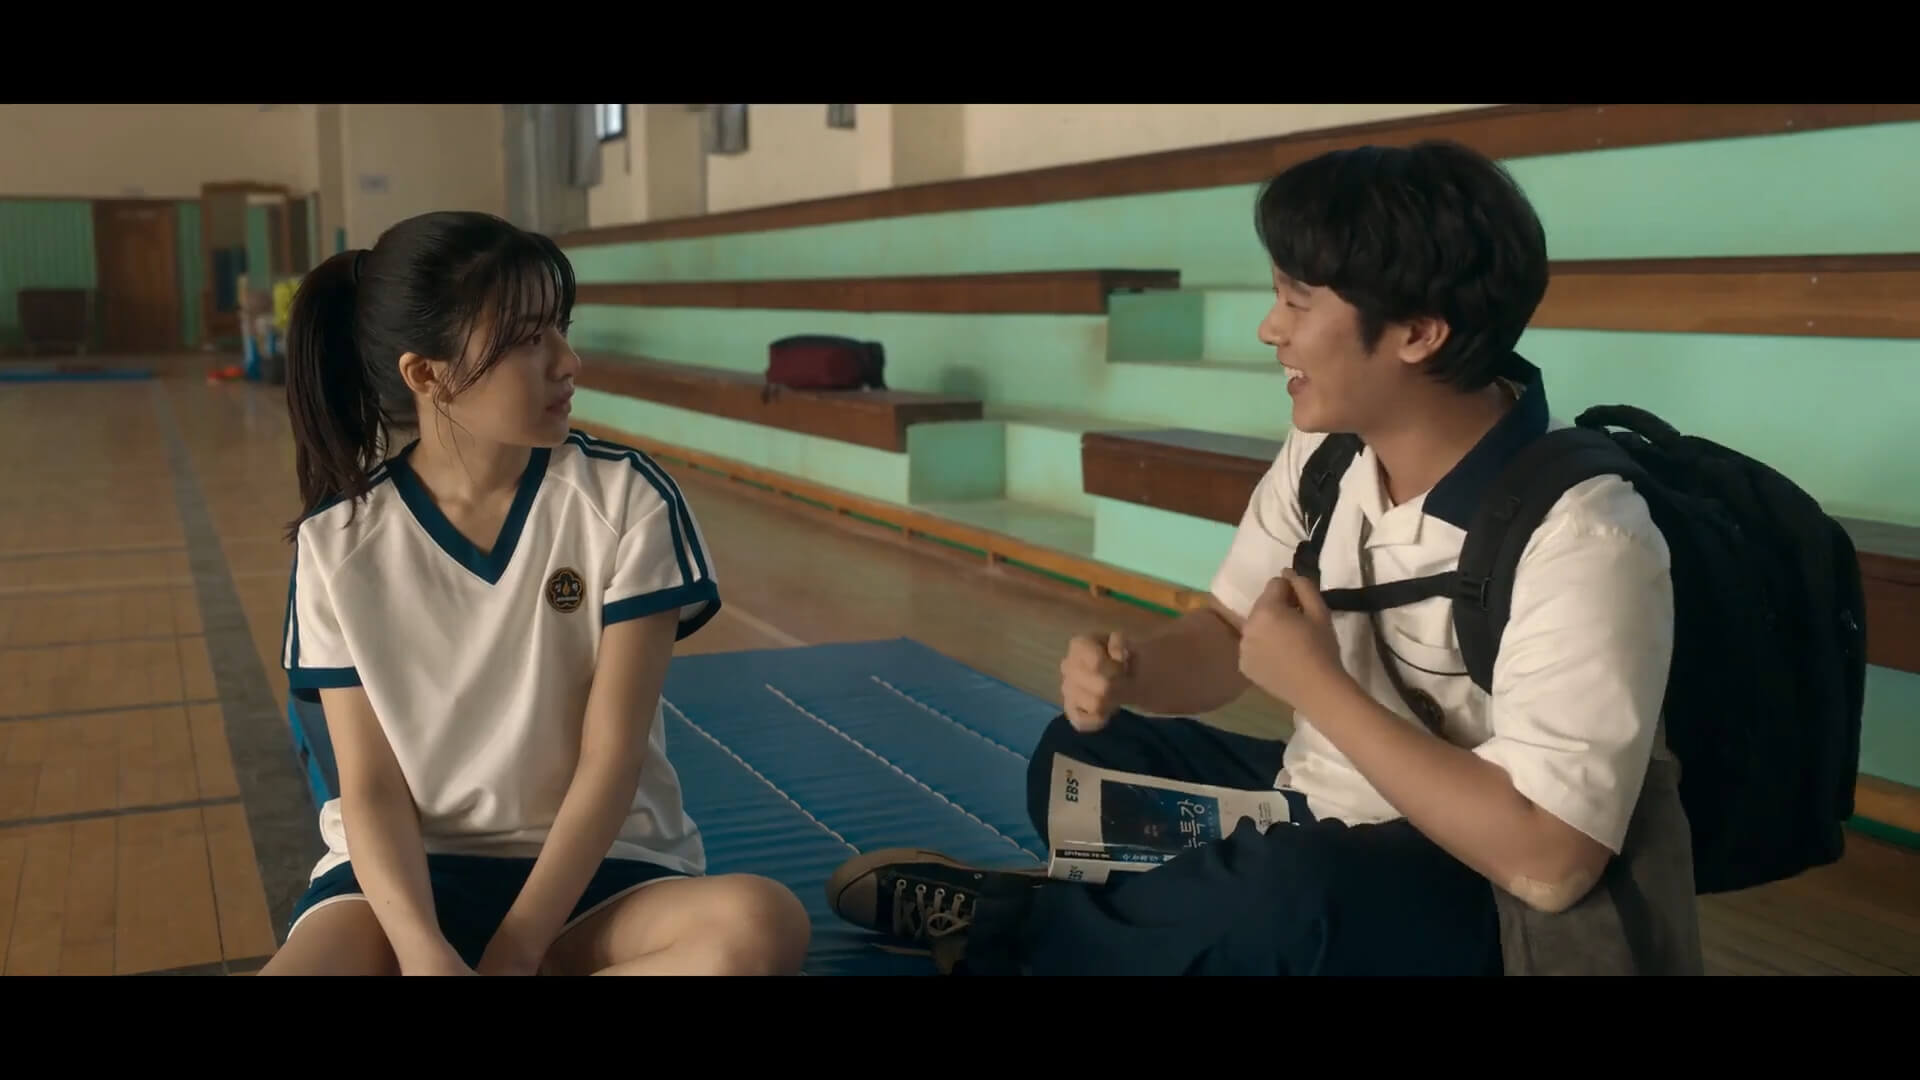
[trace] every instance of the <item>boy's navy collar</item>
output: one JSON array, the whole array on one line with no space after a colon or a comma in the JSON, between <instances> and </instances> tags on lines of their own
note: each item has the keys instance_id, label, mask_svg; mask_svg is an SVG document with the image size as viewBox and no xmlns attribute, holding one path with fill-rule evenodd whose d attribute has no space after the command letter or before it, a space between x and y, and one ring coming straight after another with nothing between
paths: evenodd
<instances>
[{"instance_id":1,"label":"boy's navy collar","mask_svg":"<svg viewBox=\"0 0 1920 1080\"><path fill-rule=\"evenodd\" d=\"M1516 405L1432 488L1422 508L1425 515L1435 517L1466 531L1483 495L1507 464L1525 447L1545 433L1550 423L1550 412L1541 371L1516 353L1510 355L1502 376L1519 385L1520 391Z\"/></svg>"}]
</instances>

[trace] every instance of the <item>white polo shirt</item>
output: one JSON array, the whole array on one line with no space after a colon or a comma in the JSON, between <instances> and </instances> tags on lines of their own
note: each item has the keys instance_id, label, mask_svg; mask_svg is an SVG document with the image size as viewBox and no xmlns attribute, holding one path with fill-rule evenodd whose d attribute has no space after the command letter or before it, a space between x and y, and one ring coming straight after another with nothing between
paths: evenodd
<instances>
[{"instance_id":1,"label":"white polo shirt","mask_svg":"<svg viewBox=\"0 0 1920 1080\"><path fill-rule=\"evenodd\" d=\"M1519 562L1511 605L1488 695L1470 679L1455 636L1450 599L1438 597L1377 614L1406 685L1430 693L1445 713L1444 737L1505 769L1521 795L1618 853L1651 756L1660 742L1659 720L1673 641L1673 602L1668 549L1642 497L1620 477L1599 477L1572 488L1545 517ZM1368 525L1365 549L1376 585L1454 570L1481 494L1513 455L1548 428L1565 425L1550 418L1543 385L1534 370L1516 405L1452 471L1423 496L1391 506L1371 448L1360 452L1346 471L1320 555L1321 589L1360 587L1362 522ZM1286 439L1275 463L1257 488L1211 588L1218 600L1242 617L1308 534L1298 498L1301 469L1326 435L1293 432ZM1402 817L1305 715L1298 715L1276 785L1303 793L1315 816L1365 824ZM1332 613L1343 665L1376 700L1424 731L1388 679L1365 612Z\"/></svg>"},{"instance_id":2,"label":"white polo shirt","mask_svg":"<svg viewBox=\"0 0 1920 1080\"><path fill-rule=\"evenodd\" d=\"M574 432L559 448L534 450L497 541L484 553L451 526L410 468L411 445L375 471L373 492L355 508L342 501L312 514L298 529L282 651L292 692L315 701L321 688L363 686L412 792L427 851L537 857L573 778L603 628L610 623L677 609L681 639L703 626L720 608L712 563L698 526L674 481L644 453ZM656 862L687 873L704 872L705 856L698 830L686 814L657 706L633 808L608 855ZM316 877L349 858L338 798L323 806L319 824L329 850L312 872Z\"/></svg>"}]
</instances>

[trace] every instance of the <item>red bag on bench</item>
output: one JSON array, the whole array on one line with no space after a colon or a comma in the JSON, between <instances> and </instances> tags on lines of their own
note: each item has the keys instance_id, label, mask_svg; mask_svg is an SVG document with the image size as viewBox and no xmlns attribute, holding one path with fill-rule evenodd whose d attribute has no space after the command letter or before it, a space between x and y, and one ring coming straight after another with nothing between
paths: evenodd
<instances>
[{"instance_id":1,"label":"red bag on bench","mask_svg":"<svg viewBox=\"0 0 1920 1080\"><path fill-rule=\"evenodd\" d=\"M771 343L766 378L769 385L806 390L847 390L863 388L884 389L885 352L881 343L827 335L795 335Z\"/></svg>"}]
</instances>

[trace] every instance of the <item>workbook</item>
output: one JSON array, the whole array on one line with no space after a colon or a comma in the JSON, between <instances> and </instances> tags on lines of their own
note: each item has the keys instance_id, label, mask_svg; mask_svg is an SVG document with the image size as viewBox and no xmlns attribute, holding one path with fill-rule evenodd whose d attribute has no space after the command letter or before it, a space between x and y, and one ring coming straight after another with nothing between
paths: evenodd
<instances>
[{"instance_id":1,"label":"workbook","mask_svg":"<svg viewBox=\"0 0 1920 1080\"><path fill-rule=\"evenodd\" d=\"M1188 851L1230 835L1242 818L1250 818L1260 831L1289 820L1289 807L1280 789L1242 790L1190 783L1102 768L1058 754L1053 759L1047 832L1051 840L1047 875L1058 880L1103 883L1111 873L1150 870Z\"/></svg>"}]
</instances>

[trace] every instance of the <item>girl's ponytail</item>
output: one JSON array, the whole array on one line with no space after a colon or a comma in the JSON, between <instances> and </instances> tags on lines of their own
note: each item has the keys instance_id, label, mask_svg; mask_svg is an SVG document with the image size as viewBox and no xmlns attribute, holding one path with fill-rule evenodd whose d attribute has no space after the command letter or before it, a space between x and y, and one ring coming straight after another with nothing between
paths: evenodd
<instances>
[{"instance_id":1,"label":"girl's ponytail","mask_svg":"<svg viewBox=\"0 0 1920 1080\"><path fill-rule=\"evenodd\" d=\"M356 342L359 271L368 252L357 250L336 253L307 275L294 298L289 314L286 383L302 509L301 516L289 525L289 537L296 534L301 521L335 499L360 497L370 489L367 474L378 462L382 447L383 418L377 390Z\"/></svg>"},{"instance_id":2,"label":"girl's ponytail","mask_svg":"<svg viewBox=\"0 0 1920 1080\"><path fill-rule=\"evenodd\" d=\"M369 478L401 433L418 430L422 402L402 377L400 362L409 353L444 364L442 385L462 388L479 379L512 349L548 329L564 333L577 293L571 264L552 241L484 212L448 211L415 215L385 230L373 249L337 253L309 273L295 296L289 316L286 385L302 511L288 530L295 537L301 522L339 499L358 500L373 490Z\"/></svg>"}]
</instances>

